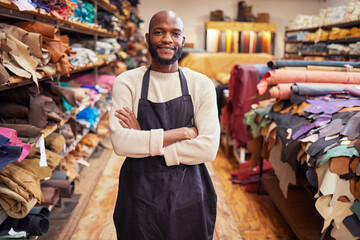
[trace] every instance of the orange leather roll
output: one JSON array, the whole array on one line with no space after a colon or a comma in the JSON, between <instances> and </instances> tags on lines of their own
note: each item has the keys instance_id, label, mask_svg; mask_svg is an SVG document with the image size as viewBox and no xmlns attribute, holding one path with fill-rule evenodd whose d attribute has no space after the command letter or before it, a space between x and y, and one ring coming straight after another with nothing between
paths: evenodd
<instances>
[{"instance_id":1,"label":"orange leather roll","mask_svg":"<svg viewBox=\"0 0 360 240\"><path fill-rule=\"evenodd\" d=\"M269 89L269 93L271 98L276 98L277 101L285 100L290 99L291 91L291 86L294 84L292 83L288 84L279 84L275 86L273 86Z\"/></svg>"},{"instance_id":2,"label":"orange leather roll","mask_svg":"<svg viewBox=\"0 0 360 240\"><path fill-rule=\"evenodd\" d=\"M257 86L258 91L260 95L264 94L266 91L268 86L275 85L282 83L328 83L351 84L360 84L360 73L356 72L344 72L322 71L312 71L290 70L285 70L280 69L267 72Z\"/></svg>"}]
</instances>

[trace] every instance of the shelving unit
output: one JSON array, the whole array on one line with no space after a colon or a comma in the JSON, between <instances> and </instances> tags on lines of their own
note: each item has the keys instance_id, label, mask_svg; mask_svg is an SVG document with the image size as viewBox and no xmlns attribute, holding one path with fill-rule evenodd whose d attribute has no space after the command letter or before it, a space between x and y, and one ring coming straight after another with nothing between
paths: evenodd
<instances>
[{"instance_id":1,"label":"shelving unit","mask_svg":"<svg viewBox=\"0 0 360 240\"><path fill-rule=\"evenodd\" d=\"M356 54L330 54L327 52L312 52L292 51L288 51L286 47L289 44L298 44L298 46L319 43L325 43L326 45L334 43L341 44L348 44L353 43L360 42L360 37L348 38L333 39L321 40L312 41L294 40L289 40L288 38L289 34L298 32L298 33L306 31L310 32L314 32L320 29L330 31L332 27L347 28L357 27L360 25L360 21L344 22L332 24L319 26L317 27L313 27L297 29L285 29L284 50L284 57L289 59L294 58L311 56L318 57L323 57L327 59L334 57L341 57L347 59L359 59L360 55Z\"/></svg>"},{"instance_id":2,"label":"shelving unit","mask_svg":"<svg viewBox=\"0 0 360 240\"><path fill-rule=\"evenodd\" d=\"M83 36L92 37L94 41L94 51L96 48L96 43L99 37L112 37L117 38L119 37L118 33L111 32L95 24L90 24L73 20L69 18L61 19L56 18L42 9L38 9L37 11L19 11L15 5L9 0L0 0L0 20L17 20L39 22L51 25L58 29L60 29L61 33L75 34L79 34ZM86 174L86 172L90 170L85 171L85 182L80 184L83 188L82 193L87 198L79 200L79 204L83 204L77 212L81 214L81 210L83 210L94 188L96 182L100 175L106 161L97 161L91 170L91 174ZM24 87L35 83L30 79L23 79L16 76L12 76L9 84L0 85L0 90L1 94L8 90L19 87ZM90 0L97 12L98 8L106 11L118 17L121 17L119 12L114 5L105 0ZM105 65L112 63L108 61L101 61L95 64L76 68L69 74L80 73L86 71L93 71L95 78L94 86L97 82L98 68ZM43 139L45 138L67 122L65 119L56 124L47 126L41 131ZM86 134L90 132L90 129L84 129L82 136L77 138L73 145L72 145L61 155L64 157L77 145ZM0 225L8 216L4 210L0 210ZM88 106L80 106L79 108L75 110L71 113L75 115ZM62 76L60 74L56 74L51 77L59 82ZM40 83L51 79L50 77L45 76L37 81ZM31 236L31 239L39 239L35 236ZM92 186L87 186L90 181ZM94 153L96 148L92 149ZM56 228L59 226L51 226Z\"/></svg>"},{"instance_id":3,"label":"shelving unit","mask_svg":"<svg viewBox=\"0 0 360 240\"><path fill-rule=\"evenodd\" d=\"M213 51L213 44L209 44L215 40L219 40L223 45L226 41L225 52L243 53L254 53L258 51L252 51L252 49L258 45L262 46L261 42L266 42L264 48L259 52L264 52L270 54L274 54L274 44L276 28L276 24L267 23L245 22L237 22L215 21L210 21L206 23L205 29L205 50L209 51ZM242 51L240 45L239 33L245 33L249 35L246 39L246 41L244 37L245 49L249 48L249 51ZM260 41L259 40L260 44L258 43L253 46L253 42L256 42L257 37L256 36L257 33L261 33L263 34ZM215 45L219 45L218 41Z\"/></svg>"}]
</instances>

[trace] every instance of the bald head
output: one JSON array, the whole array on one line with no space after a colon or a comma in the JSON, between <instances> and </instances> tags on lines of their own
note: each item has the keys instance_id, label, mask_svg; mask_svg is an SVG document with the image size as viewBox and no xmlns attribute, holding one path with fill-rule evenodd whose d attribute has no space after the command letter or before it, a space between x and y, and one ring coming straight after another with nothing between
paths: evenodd
<instances>
[{"instance_id":1,"label":"bald head","mask_svg":"<svg viewBox=\"0 0 360 240\"><path fill-rule=\"evenodd\" d=\"M164 22L174 22L181 31L183 31L183 23L181 19L174 11L168 10L163 10L153 15L153 16L150 21L149 26L149 32L157 25Z\"/></svg>"}]
</instances>

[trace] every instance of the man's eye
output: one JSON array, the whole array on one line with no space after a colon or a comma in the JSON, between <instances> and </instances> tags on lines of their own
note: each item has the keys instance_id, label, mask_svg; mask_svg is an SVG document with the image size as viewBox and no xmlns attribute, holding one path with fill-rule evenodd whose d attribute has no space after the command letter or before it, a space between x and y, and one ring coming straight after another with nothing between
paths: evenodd
<instances>
[{"instance_id":1,"label":"man's eye","mask_svg":"<svg viewBox=\"0 0 360 240\"><path fill-rule=\"evenodd\" d=\"M181 33L175 32L174 31L173 35L179 37L177 36L181 36Z\"/></svg>"},{"instance_id":2,"label":"man's eye","mask_svg":"<svg viewBox=\"0 0 360 240\"><path fill-rule=\"evenodd\" d=\"M163 32L160 31L155 31L154 34L159 35Z\"/></svg>"}]
</instances>

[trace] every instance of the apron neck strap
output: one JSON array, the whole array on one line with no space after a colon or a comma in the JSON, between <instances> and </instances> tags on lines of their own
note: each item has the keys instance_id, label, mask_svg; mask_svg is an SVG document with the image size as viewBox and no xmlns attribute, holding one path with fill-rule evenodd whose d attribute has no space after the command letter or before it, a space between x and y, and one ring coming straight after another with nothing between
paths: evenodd
<instances>
[{"instance_id":1,"label":"apron neck strap","mask_svg":"<svg viewBox=\"0 0 360 240\"><path fill-rule=\"evenodd\" d=\"M150 78L150 74L151 66L149 66L143 77L142 85L141 98L142 99L147 99L148 95L149 84ZM185 76L181 70L182 69L178 68L179 76L181 85L182 95L189 95L187 83Z\"/></svg>"}]
</instances>

